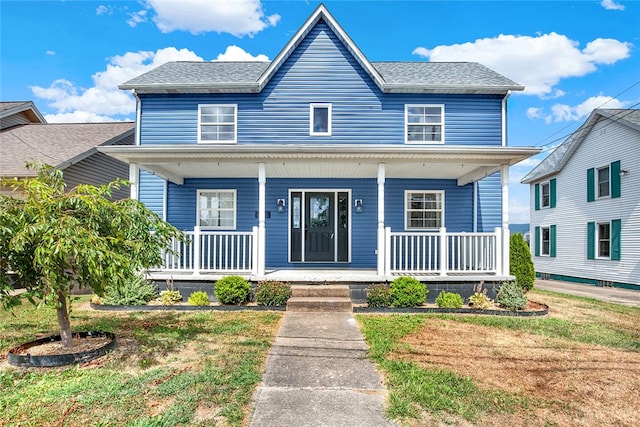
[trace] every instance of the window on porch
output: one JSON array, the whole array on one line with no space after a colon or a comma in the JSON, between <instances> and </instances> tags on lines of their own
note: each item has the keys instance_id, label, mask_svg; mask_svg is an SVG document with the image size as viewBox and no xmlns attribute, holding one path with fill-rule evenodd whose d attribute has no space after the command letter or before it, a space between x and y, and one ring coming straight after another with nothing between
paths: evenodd
<instances>
[{"instance_id":1,"label":"window on porch","mask_svg":"<svg viewBox=\"0 0 640 427\"><path fill-rule=\"evenodd\" d=\"M197 218L198 224L202 229L221 229L234 230L236 227L236 190L198 190L198 204L197 208L198 212Z\"/></svg>"},{"instance_id":2,"label":"window on porch","mask_svg":"<svg viewBox=\"0 0 640 427\"><path fill-rule=\"evenodd\" d=\"M444 191L405 191L405 230L434 230L444 226Z\"/></svg>"}]
</instances>

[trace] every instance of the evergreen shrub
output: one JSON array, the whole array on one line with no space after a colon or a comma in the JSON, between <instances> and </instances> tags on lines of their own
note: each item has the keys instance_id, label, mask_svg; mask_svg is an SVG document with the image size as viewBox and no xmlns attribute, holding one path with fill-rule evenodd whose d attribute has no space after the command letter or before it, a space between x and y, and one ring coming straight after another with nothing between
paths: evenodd
<instances>
[{"instance_id":1,"label":"evergreen shrub","mask_svg":"<svg viewBox=\"0 0 640 427\"><path fill-rule=\"evenodd\" d=\"M534 285L535 275L535 271L530 249L523 236L521 233L517 233L510 236L510 274L516 277L517 282L522 288L526 292L532 289Z\"/></svg>"},{"instance_id":2,"label":"evergreen shrub","mask_svg":"<svg viewBox=\"0 0 640 427\"><path fill-rule=\"evenodd\" d=\"M291 295L291 289L289 284L277 281L263 281L258 283L255 295L256 301L260 304L266 306L284 306Z\"/></svg>"},{"instance_id":3,"label":"evergreen shrub","mask_svg":"<svg viewBox=\"0 0 640 427\"><path fill-rule=\"evenodd\" d=\"M391 294L391 305L394 307L417 307L422 305L426 300L428 291L427 287L415 278L406 276L402 276L397 278L391 282L390 286Z\"/></svg>"},{"instance_id":4,"label":"evergreen shrub","mask_svg":"<svg viewBox=\"0 0 640 427\"><path fill-rule=\"evenodd\" d=\"M503 282L498 291L496 298L496 303L500 306L514 312L525 308L528 300L522 287L516 281L510 281L508 282Z\"/></svg>"},{"instance_id":5,"label":"evergreen shrub","mask_svg":"<svg viewBox=\"0 0 640 427\"><path fill-rule=\"evenodd\" d=\"M459 294L445 291L441 291L436 299L436 305L441 308L461 308L463 304L463 297Z\"/></svg>"},{"instance_id":6,"label":"evergreen shrub","mask_svg":"<svg viewBox=\"0 0 640 427\"><path fill-rule=\"evenodd\" d=\"M369 307L390 307L392 303L392 293L390 288L385 284L373 284L367 289L366 294L367 302Z\"/></svg>"},{"instance_id":7,"label":"evergreen shrub","mask_svg":"<svg viewBox=\"0 0 640 427\"><path fill-rule=\"evenodd\" d=\"M227 304L241 304L248 301L251 289L250 283L240 276L235 276L233 275L224 277L217 281L214 286L216 297L220 303Z\"/></svg>"},{"instance_id":8,"label":"evergreen shrub","mask_svg":"<svg viewBox=\"0 0 640 427\"><path fill-rule=\"evenodd\" d=\"M204 291L195 291L189 296L188 301L189 306L190 305L197 306L207 306L209 305L209 301L207 293Z\"/></svg>"},{"instance_id":9,"label":"evergreen shrub","mask_svg":"<svg viewBox=\"0 0 640 427\"><path fill-rule=\"evenodd\" d=\"M114 285L108 286L104 295L101 299L102 303L108 305L132 305L136 306L145 305L150 301L156 298L158 295L157 287L153 284L140 276L136 276L130 279L125 280L123 284L119 286Z\"/></svg>"}]
</instances>

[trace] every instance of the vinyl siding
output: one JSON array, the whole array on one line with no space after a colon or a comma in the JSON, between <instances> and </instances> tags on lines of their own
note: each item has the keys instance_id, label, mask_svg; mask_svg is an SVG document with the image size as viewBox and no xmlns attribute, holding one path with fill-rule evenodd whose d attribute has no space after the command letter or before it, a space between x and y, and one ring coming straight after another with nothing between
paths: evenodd
<instances>
[{"instance_id":1,"label":"vinyl siding","mask_svg":"<svg viewBox=\"0 0 640 427\"><path fill-rule=\"evenodd\" d=\"M557 206L553 209L531 210L531 227L555 224L557 228L556 241L556 257L534 257L535 270L540 273L549 273L558 277L568 277L640 285L640 174L633 171L640 171L640 132L609 120L601 119L594 127L573 156L556 176ZM588 259L587 231L589 222L611 221L621 219L620 248L620 260ZM631 172L620 178L621 188L621 197L599 199L587 202L587 170L610 164L619 160L621 168ZM531 200L534 200L534 182L531 187Z\"/></svg>"},{"instance_id":2,"label":"vinyl siding","mask_svg":"<svg viewBox=\"0 0 640 427\"><path fill-rule=\"evenodd\" d=\"M63 170L65 182L68 188L72 188L80 184L89 184L97 186L111 182L118 178L125 180L129 180L129 166L124 163L99 152L97 152ZM113 192L112 198L116 200L128 198L130 194L129 186L122 186Z\"/></svg>"},{"instance_id":3,"label":"vinyl siding","mask_svg":"<svg viewBox=\"0 0 640 427\"><path fill-rule=\"evenodd\" d=\"M495 227L502 227L502 204L501 181L500 173L497 173L478 181L478 192L477 219L478 223L477 232L493 232Z\"/></svg>"},{"instance_id":4,"label":"vinyl siding","mask_svg":"<svg viewBox=\"0 0 640 427\"><path fill-rule=\"evenodd\" d=\"M140 170L139 179L139 190L138 200L146 205L151 210L164 219L164 211L165 189L166 181L160 178L143 170Z\"/></svg>"}]
</instances>

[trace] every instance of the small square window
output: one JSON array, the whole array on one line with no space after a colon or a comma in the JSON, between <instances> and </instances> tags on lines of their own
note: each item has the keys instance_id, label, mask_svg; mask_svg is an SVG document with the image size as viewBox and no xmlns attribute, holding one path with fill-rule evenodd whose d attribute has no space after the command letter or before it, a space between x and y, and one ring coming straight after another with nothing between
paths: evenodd
<instances>
[{"instance_id":1,"label":"small square window","mask_svg":"<svg viewBox=\"0 0 640 427\"><path fill-rule=\"evenodd\" d=\"M315 136L330 136L332 129L331 123L332 117L332 111L331 104L310 104L310 135Z\"/></svg>"},{"instance_id":2,"label":"small square window","mask_svg":"<svg viewBox=\"0 0 640 427\"><path fill-rule=\"evenodd\" d=\"M197 204L197 224L204 229L236 229L236 190L199 190Z\"/></svg>"},{"instance_id":3,"label":"small square window","mask_svg":"<svg viewBox=\"0 0 640 427\"><path fill-rule=\"evenodd\" d=\"M609 197L610 195L610 170L609 166L608 166L597 169L597 194L598 198Z\"/></svg>"},{"instance_id":4,"label":"small square window","mask_svg":"<svg viewBox=\"0 0 640 427\"><path fill-rule=\"evenodd\" d=\"M406 143L444 143L444 105L405 105L405 139Z\"/></svg>"},{"instance_id":5,"label":"small square window","mask_svg":"<svg viewBox=\"0 0 640 427\"><path fill-rule=\"evenodd\" d=\"M444 193L440 191L436 192L422 191L407 191L405 194L405 229L435 229L443 227L444 221Z\"/></svg>"},{"instance_id":6,"label":"small square window","mask_svg":"<svg viewBox=\"0 0 640 427\"><path fill-rule=\"evenodd\" d=\"M237 123L237 105L213 105L199 105L199 112L198 143L236 143Z\"/></svg>"}]
</instances>

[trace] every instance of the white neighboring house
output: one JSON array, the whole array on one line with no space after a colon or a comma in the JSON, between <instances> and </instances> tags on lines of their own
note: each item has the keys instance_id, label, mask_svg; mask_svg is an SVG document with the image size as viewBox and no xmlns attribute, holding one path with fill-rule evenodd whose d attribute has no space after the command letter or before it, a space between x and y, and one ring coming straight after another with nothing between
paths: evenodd
<instances>
[{"instance_id":1,"label":"white neighboring house","mask_svg":"<svg viewBox=\"0 0 640 427\"><path fill-rule=\"evenodd\" d=\"M521 183L530 184L532 249L537 277L607 286L614 286L640 290L640 109L595 109L582 126L571 135L523 179Z\"/></svg>"}]
</instances>

